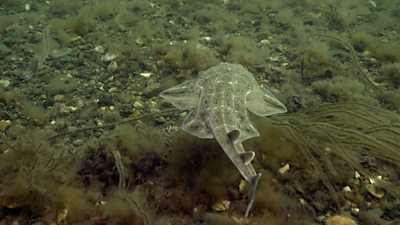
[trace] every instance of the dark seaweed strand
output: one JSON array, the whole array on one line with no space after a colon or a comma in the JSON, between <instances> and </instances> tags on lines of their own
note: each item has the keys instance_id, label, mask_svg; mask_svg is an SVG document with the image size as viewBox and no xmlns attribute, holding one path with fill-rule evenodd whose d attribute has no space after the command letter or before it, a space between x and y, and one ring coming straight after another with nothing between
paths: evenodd
<instances>
[{"instance_id":1,"label":"dark seaweed strand","mask_svg":"<svg viewBox=\"0 0 400 225\"><path fill-rule=\"evenodd\" d=\"M362 131L360 131L344 128L337 127L337 126L325 123L313 122L309 123L298 125L307 129L307 127L312 127L319 126L324 127L331 130L332 132L336 132L336 139L351 146L360 145L365 147L363 148L358 147L359 151L365 153L372 153L374 156L392 163L400 163L400 152L396 151L398 144L392 142L392 141L388 142L384 138L379 138L366 134ZM382 149L387 151L371 151L374 149ZM371 149L368 152L367 149Z\"/></svg>"},{"instance_id":2,"label":"dark seaweed strand","mask_svg":"<svg viewBox=\"0 0 400 225\"><path fill-rule=\"evenodd\" d=\"M124 191L122 192L120 192L120 194L132 207L139 215L143 221L144 225L150 225L150 220L148 216L146 214L142 208L140 208L139 204L137 202L133 197L129 195Z\"/></svg>"},{"instance_id":3,"label":"dark seaweed strand","mask_svg":"<svg viewBox=\"0 0 400 225\"><path fill-rule=\"evenodd\" d=\"M137 117L125 119L112 123L101 125L99 125L84 127L69 131L57 134L48 138L48 140L52 140L59 137L71 134L83 132L93 130L107 128L111 128L116 126L119 125L136 121L145 118L157 115L161 115L173 112L176 112L180 110L178 109L172 108L174 109L168 109L158 112L150 113Z\"/></svg>"},{"instance_id":4,"label":"dark seaweed strand","mask_svg":"<svg viewBox=\"0 0 400 225\"><path fill-rule=\"evenodd\" d=\"M374 178L374 175L364 168L348 154L344 147L341 143L335 142L335 138L331 135L331 133L321 127L317 126L314 126L317 128L327 136L332 144L334 144L339 147L337 147L333 152L343 159L350 163L350 166L362 173L363 175L368 177L370 178ZM399 192L395 186L381 179L374 179L377 183L383 187L391 194L396 197L399 197L400 193Z\"/></svg>"},{"instance_id":5,"label":"dark seaweed strand","mask_svg":"<svg viewBox=\"0 0 400 225\"><path fill-rule=\"evenodd\" d=\"M357 68L360 72L362 76L369 86L371 86L376 94L379 95L381 95L385 92L381 89L371 81L367 74L364 71L360 64L354 49L350 44L339 38L328 34L323 34L319 33L316 35L324 37L329 38L339 43L350 51L352 57Z\"/></svg>"},{"instance_id":6,"label":"dark seaweed strand","mask_svg":"<svg viewBox=\"0 0 400 225\"><path fill-rule=\"evenodd\" d=\"M353 145L355 144L362 145L370 149L374 149L376 148L380 149L384 149L389 153L383 154L376 154L379 153L383 153L380 151L374 151L375 156L390 162L394 163L398 163L400 160L400 152L396 151L396 149L392 148L385 143L384 143L372 136L364 134L363 132L345 128L341 128L330 124L324 123L312 122L314 123L308 123L301 126L311 127L320 126L330 129L341 134L346 134L347 137L353 137L356 139L351 139L347 141L342 139L342 141ZM360 148L360 151L366 151Z\"/></svg>"},{"instance_id":7,"label":"dark seaweed strand","mask_svg":"<svg viewBox=\"0 0 400 225\"><path fill-rule=\"evenodd\" d=\"M302 138L297 135L302 133L301 132L297 130L297 128L292 125L288 123L279 123L279 125L287 126L286 127L286 129L289 134L302 152L303 154L306 158L311 164L315 172L316 170L319 174L322 181L325 186L332 195L337 205L339 205L339 200L336 192L333 186L326 175L323 171L321 166L319 164L315 158L308 149L315 149L317 148L314 143L311 142L307 139ZM292 132L295 131L296 133Z\"/></svg>"},{"instance_id":8,"label":"dark seaweed strand","mask_svg":"<svg viewBox=\"0 0 400 225\"><path fill-rule=\"evenodd\" d=\"M149 218L144 211L139 205L139 204L132 196L128 195L127 190L125 179L126 177L125 168L122 161L120 152L118 151L112 151L115 161L115 165L119 174L119 193L121 196L123 198L130 204L133 209L141 218L144 224L145 225L150 225L149 221L151 220Z\"/></svg>"}]
</instances>

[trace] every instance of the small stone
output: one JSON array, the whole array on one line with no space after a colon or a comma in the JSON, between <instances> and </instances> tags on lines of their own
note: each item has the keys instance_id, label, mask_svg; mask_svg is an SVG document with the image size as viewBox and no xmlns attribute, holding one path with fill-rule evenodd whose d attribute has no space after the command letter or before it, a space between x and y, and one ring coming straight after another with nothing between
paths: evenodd
<instances>
[{"instance_id":1,"label":"small stone","mask_svg":"<svg viewBox=\"0 0 400 225\"><path fill-rule=\"evenodd\" d=\"M267 39L263 39L262 41L261 39L261 44L269 45L271 42Z\"/></svg>"},{"instance_id":2,"label":"small stone","mask_svg":"<svg viewBox=\"0 0 400 225\"><path fill-rule=\"evenodd\" d=\"M107 68L109 72L113 72L117 70L118 66L118 64L114 61L112 61L108 66L108 68Z\"/></svg>"},{"instance_id":3,"label":"small stone","mask_svg":"<svg viewBox=\"0 0 400 225\"><path fill-rule=\"evenodd\" d=\"M155 120L154 121L160 124L164 124L166 121L165 117L157 117L153 119Z\"/></svg>"},{"instance_id":4,"label":"small stone","mask_svg":"<svg viewBox=\"0 0 400 225\"><path fill-rule=\"evenodd\" d=\"M359 179L361 176L359 172L357 171L355 171L354 176L355 179Z\"/></svg>"},{"instance_id":5,"label":"small stone","mask_svg":"<svg viewBox=\"0 0 400 225\"><path fill-rule=\"evenodd\" d=\"M326 222L326 225L357 225L357 223L352 219L348 217L340 215L335 215L335 216L328 218Z\"/></svg>"},{"instance_id":6,"label":"small stone","mask_svg":"<svg viewBox=\"0 0 400 225\"><path fill-rule=\"evenodd\" d=\"M118 90L118 88L116 87L112 87L107 91L110 93L116 93Z\"/></svg>"},{"instance_id":7,"label":"small stone","mask_svg":"<svg viewBox=\"0 0 400 225\"><path fill-rule=\"evenodd\" d=\"M142 72L144 73L140 73L140 75L146 78L148 78L153 74L150 72Z\"/></svg>"},{"instance_id":8,"label":"small stone","mask_svg":"<svg viewBox=\"0 0 400 225\"><path fill-rule=\"evenodd\" d=\"M11 126L11 121L9 120L1 120L0 123L0 133L6 132L5 131L9 126Z\"/></svg>"},{"instance_id":9,"label":"small stone","mask_svg":"<svg viewBox=\"0 0 400 225\"><path fill-rule=\"evenodd\" d=\"M222 200L220 201L219 201L213 204L212 207L213 210L219 212L225 211L229 209L230 205L231 202L227 200Z\"/></svg>"},{"instance_id":10,"label":"small stone","mask_svg":"<svg viewBox=\"0 0 400 225\"><path fill-rule=\"evenodd\" d=\"M136 101L133 106L134 106L135 109L143 109L144 108L143 104L137 101Z\"/></svg>"},{"instance_id":11,"label":"small stone","mask_svg":"<svg viewBox=\"0 0 400 225\"><path fill-rule=\"evenodd\" d=\"M345 192L352 192L351 188L349 186L345 186L342 190Z\"/></svg>"},{"instance_id":12,"label":"small stone","mask_svg":"<svg viewBox=\"0 0 400 225\"><path fill-rule=\"evenodd\" d=\"M271 56L269 57L270 61L275 62L279 61L279 58L276 56Z\"/></svg>"},{"instance_id":13,"label":"small stone","mask_svg":"<svg viewBox=\"0 0 400 225\"><path fill-rule=\"evenodd\" d=\"M96 46L94 49L95 52L103 54L105 51L103 47L101 46Z\"/></svg>"},{"instance_id":14,"label":"small stone","mask_svg":"<svg viewBox=\"0 0 400 225\"><path fill-rule=\"evenodd\" d=\"M6 87L5 88L9 86L11 82L8 80L3 79L1 80L0 81L0 86Z\"/></svg>"},{"instance_id":15,"label":"small stone","mask_svg":"<svg viewBox=\"0 0 400 225\"><path fill-rule=\"evenodd\" d=\"M65 100L65 96L63 95L55 95L53 98L54 101L57 102L64 102Z\"/></svg>"},{"instance_id":16,"label":"small stone","mask_svg":"<svg viewBox=\"0 0 400 225\"><path fill-rule=\"evenodd\" d=\"M135 40L136 44L140 45L144 45L145 44L145 40L142 38L140 37Z\"/></svg>"},{"instance_id":17,"label":"small stone","mask_svg":"<svg viewBox=\"0 0 400 225\"><path fill-rule=\"evenodd\" d=\"M241 179L240 182L239 186L239 190L242 194L245 189L247 185L247 182L245 180Z\"/></svg>"},{"instance_id":18,"label":"small stone","mask_svg":"<svg viewBox=\"0 0 400 225\"><path fill-rule=\"evenodd\" d=\"M82 139L78 139L74 141L73 144L75 146L82 146L84 144L84 140Z\"/></svg>"},{"instance_id":19,"label":"small stone","mask_svg":"<svg viewBox=\"0 0 400 225\"><path fill-rule=\"evenodd\" d=\"M64 57L72 53L73 50L71 48L65 47L67 48L63 48L55 50L52 51L49 56L53 59L59 59Z\"/></svg>"},{"instance_id":20,"label":"small stone","mask_svg":"<svg viewBox=\"0 0 400 225\"><path fill-rule=\"evenodd\" d=\"M283 167L279 168L279 173L282 174L286 173L290 168L290 165L288 164L284 165Z\"/></svg>"},{"instance_id":21,"label":"small stone","mask_svg":"<svg viewBox=\"0 0 400 225\"><path fill-rule=\"evenodd\" d=\"M384 191L376 187L376 185L372 184L367 184L366 187L367 191L373 196L377 198L381 198L384 197Z\"/></svg>"},{"instance_id":22,"label":"small stone","mask_svg":"<svg viewBox=\"0 0 400 225\"><path fill-rule=\"evenodd\" d=\"M116 53L111 52L107 52L106 54L101 57L101 60L107 62L111 61L118 57L119 55Z\"/></svg>"},{"instance_id":23,"label":"small stone","mask_svg":"<svg viewBox=\"0 0 400 225\"><path fill-rule=\"evenodd\" d=\"M204 37L202 37L202 40L208 41L207 42L212 40L212 38L208 36Z\"/></svg>"}]
</instances>

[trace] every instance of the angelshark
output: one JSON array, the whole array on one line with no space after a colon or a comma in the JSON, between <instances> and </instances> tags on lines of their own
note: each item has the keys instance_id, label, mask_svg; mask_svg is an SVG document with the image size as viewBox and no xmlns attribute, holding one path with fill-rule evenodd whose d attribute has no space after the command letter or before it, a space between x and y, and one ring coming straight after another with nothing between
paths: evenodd
<instances>
[{"instance_id":1,"label":"angelshark","mask_svg":"<svg viewBox=\"0 0 400 225\"><path fill-rule=\"evenodd\" d=\"M287 109L271 92L259 85L251 73L247 71L244 67L238 64L222 63L217 65L199 73L198 78L184 82L160 93L160 95L177 108L181 110L191 110L184 120L182 126L183 130L199 138L215 138L221 147L239 171L244 179L251 184L251 190L248 206L245 215L247 218L253 203L255 192L258 185L261 173L256 173L251 162L256 154L252 151L245 151L243 147L242 142L250 138L259 136L259 132L251 123L248 112L249 111L259 116L267 116L279 113L285 113Z\"/></svg>"}]
</instances>

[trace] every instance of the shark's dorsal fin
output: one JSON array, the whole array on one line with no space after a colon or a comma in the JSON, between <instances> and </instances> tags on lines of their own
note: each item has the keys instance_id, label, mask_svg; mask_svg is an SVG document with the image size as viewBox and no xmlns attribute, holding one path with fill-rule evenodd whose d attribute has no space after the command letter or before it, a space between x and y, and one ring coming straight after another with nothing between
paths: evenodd
<instances>
[{"instance_id":1,"label":"shark's dorsal fin","mask_svg":"<svg viewBox=\"0 0 400 225\"><path fill-rule=\"evenodd\" d=\"M240 136L240 131L236 129L237 130L234 130L228 133L227 135L230 140L231 140L235 145L238 140L239 140Z\"/></svg>"},{"instance_id":2,"label":"shark's dorsal fin","mask_svg":"<svg viewBox=\"0 0 400 225\"><path fill-rule=\"evenodd\" d=\"M241 153L240 156L243 161L245 166L249 165L254 158L255 157L255 153L252 151L246 151L248 152Z\"/></svg>"}]
</instances>

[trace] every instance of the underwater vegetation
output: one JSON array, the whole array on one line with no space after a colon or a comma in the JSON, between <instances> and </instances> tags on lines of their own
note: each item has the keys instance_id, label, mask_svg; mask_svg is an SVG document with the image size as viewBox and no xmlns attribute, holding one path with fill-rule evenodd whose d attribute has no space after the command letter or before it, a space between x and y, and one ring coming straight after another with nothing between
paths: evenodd
<instances>
[{"instance_id":1,"label":"underwater vegetation","mask_svg":"<svg viewBox=\"0 0 400 225\"><path fill-rule=\"evenodd\" d=\"M399 118L398 114L389 111L378 109L373 109L369 106L358 103L346 103L326 104L316 108L306 110L293 116L287 116L284 122L277 122L281 119L274 120L273 124L277 125L286 130L288 139L292 142L296 143L297 148L304 154L316 171L327 171L332 175L336 177L339 173L329 159L332 156L338 157L346 161L351 168L370 178L378 176L367 169L362 163L362 157L370 157L395 166L399 165L400 161L399 143L396 140L400 133ZM386 176L376 180L378 186L384 189L396 198L399 198L400 190L394 182L398 181L398 175L394 174L386 174ZM321 178L326 186L333 192L333 187L329 183L327 175L321 174ZM374 168L374 172L378 172L380 168ZM321 165L327 166L323 169ZM316 155L320 160L316 160ZM321 160L323 164L318 163Z\"/></svg>"},{"instance_id":2,"label":"underwater vegetation","mask_svg":"<svg viewBox=\"0 0 400 225\"><path fill-rule=\"evenodd\" d=\"M60 136L50 141L48 132L12 127L7 132L7 136L1 140L1 149L7 149L1 156L0 173L1 177L0 200L3 210L9 211L9 216L29 212L24 218L28 221L42 220L74 223L89 220L111 224L162 224L172 215L193 215L192 219L210 224L224 223L229 224L240 224L240 216L218 215L207 214L215 203L225 198L234 204L229 210L240 215L246 208L247 190L238 187L241 178L215 141L198 139L189 135L176 133L167 146L160 131L144 124L132 125L124 124L98 138L91 138L82 146L66 145ZM262 136L243 143L245 148L255 151L258 156L254 161L255 168L263 173L255 200L253 213L249 220L256 224L268 219L279 224L306 224L323 212L356 207L360 209L360 215L367 214L370 202L388 195L394 198L384 197L386 203L381 205L383 212L377 216L388 220L399 218L387 213L399 203L399 170L400 160L399 143L395 141L400 133L400 118L397 114L358 103L331 103L287 115L273 116L269 119L261 118L255 123ZM285 164L290 164L290 169L284 173L277 172ZM346 185L354 191L350 194L342 191ZM321 190L319 182L329 190L328 194ZM328 201L332 204L320 205L320 201Z\"/></svg>"},{"instance_id":3,"label":"underwater vegetation","mask_svg":"<svg viewBox=\"0 0 400 225\"><path fill-rule=\"evenodd\" d=\"M0 8L0 223L9 224L214 224L325 224L332 216L340 214L356 220L359 224L395 224L400 220L399 185L399 146L400 72L399 27L400 11L396 0L329 0L323 1L301 0L226 0L222 1L172 0L63 0L41 1L1 0ZM251 120L262 136L243 143L245 149L257 153L253 163L255 171L263 173L250 217L243 218L249 198L249 187L215 141L196 138L178 131L186 112L166 110L170 105L157 96L161 91L192 78L221 62L238 63L252 73L258 82L271 88L271 92L287 107L289 114Z\"/></svg>"}]
</instances>

